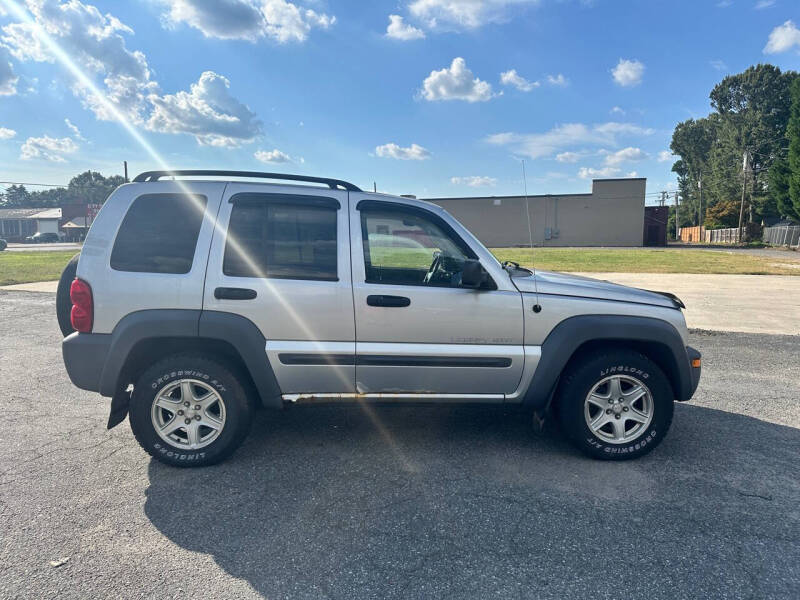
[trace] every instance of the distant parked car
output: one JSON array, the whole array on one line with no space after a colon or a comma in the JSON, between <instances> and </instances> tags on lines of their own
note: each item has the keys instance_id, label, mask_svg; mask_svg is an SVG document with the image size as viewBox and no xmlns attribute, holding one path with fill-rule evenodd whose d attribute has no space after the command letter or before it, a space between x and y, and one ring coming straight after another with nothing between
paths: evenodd
<instances>
[{"instance_id":1,"label":"distant parked car","mask_svg":"<svg viewBox=\"0 0 800 600\"><path fill-rule=\"evenodd\" d=\"M2 251L6 249L7 245L7 241L4 239L0 239L0 251Z\"/></svg>"},{"instance_id":2,"label":"distant parked car","mask_svg":"<svg viewBox=\"0 0 800 600\"><path fill-rule=\"evenodd\" d=\"M49 232L39 232L31 236L26 237L25 240L26 243L48 243L59 242L60 239L57 233Z\"/></svg>"}]
</instances>

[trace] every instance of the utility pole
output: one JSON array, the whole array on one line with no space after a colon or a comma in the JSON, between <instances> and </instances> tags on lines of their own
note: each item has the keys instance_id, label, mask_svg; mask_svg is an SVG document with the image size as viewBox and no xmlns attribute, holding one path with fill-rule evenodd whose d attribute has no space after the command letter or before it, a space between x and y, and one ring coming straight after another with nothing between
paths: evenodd
<instances>
[{"instance_id":1,"label":"utility pole","mask_svg":"<svg viewBox=\"0 0 800 600\"><path fill-rule=\"evenodd\" d=\"M661 193L661 197L659 201L659 206L665 206L666 200L668 199L669 195L667 191L662 191Z\"/></svg>"},{"instance_id":2,"label":"utility pole","mask_svg":"<svg viewBox=\"0 0 800 600\"><path fill-rule=\"evenodd\" d=\"M702 171L699 175L698 183L699 195L698 218L698 224L701 228L703 224L702 209L703 192L702 183Z\"/></svg>"},{"instance_id":3,"label":"utility pole","mask_svg":"<svg viewBox=\"0 0 800 600\"><path fill-rule=\"evenodd\" d=\"M126 183L129 182L128 175L128 166L127 161L123 161L124 167L124 179Z\"/></svg>"},{"instance_id":4,"label":"utility pole","mask_svg":"<svg viewBox=\"0 0 800 600\"><path fill-rule=\"evenodd\" d=\"M677 242L680 238L679 211L679 192L677 189L675 192L675 239Z\"/></svg>"},{"instance_id":5,"label":"utility pole","mask_svg":"<svg viewBox=\"0 0 800 600\"><path fill-rule=\"evenodd\" d=\"M743 156L743 177L742 192L738 227L739 235L739 241L741 244L744 240L743 227L744 204L745 200L747 179L747 174L749 166L749 151L745 149Z\"/></svg>"}]
</instances>

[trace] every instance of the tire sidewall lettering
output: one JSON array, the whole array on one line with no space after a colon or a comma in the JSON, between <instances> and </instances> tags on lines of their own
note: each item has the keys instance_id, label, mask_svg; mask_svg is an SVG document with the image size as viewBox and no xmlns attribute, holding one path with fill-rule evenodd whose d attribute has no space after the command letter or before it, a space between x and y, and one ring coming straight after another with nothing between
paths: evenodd
<instances>
[{"instance_id":1,"label":"tire sidewall lettering","mask_svg":"<svg viewBox=\"0 0 800 600\"><path fill-rule=\"evenodd\" d=\"M200 460L206 456L206 452L184 453L165 447L161 443L157 442L153 444L153 448L162 455L171 458L178 460L185 461Z\"/></svg>"},{"instance_id":2,"label":"tire sidewall lettering","mask_svg":"<svg viewBox=\"0 0 800 600\"><path fill-rule=\"evenodd\" d=\"M586 436L586 443L600 451L612 455L618 455L636 453L642 450L647 446L654 442L658 434L656 429L652 428L644 437L638 439L633 443L622 445L611 445L603 443L593 436Z\"/></svg>"}]
</instances>

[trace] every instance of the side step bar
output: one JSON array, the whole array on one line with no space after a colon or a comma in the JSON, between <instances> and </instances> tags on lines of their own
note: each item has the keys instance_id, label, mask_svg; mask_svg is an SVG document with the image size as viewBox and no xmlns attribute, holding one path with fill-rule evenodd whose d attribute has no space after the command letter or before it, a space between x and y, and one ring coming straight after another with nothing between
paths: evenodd
<instances>
[{"instance_id":1,"label":"side step bar","mask_svg":"<svg viewBox=\"0 0 800 600\"><path fill-rule=\"evenodd\" d=\"M504 394L447 394L425 393L299 393L295 394L282 394L283 402L294 404L371 402L404 402L443 403L486 403L493 404L502 403L506 400Z\"/></svg>"}]
</instances>

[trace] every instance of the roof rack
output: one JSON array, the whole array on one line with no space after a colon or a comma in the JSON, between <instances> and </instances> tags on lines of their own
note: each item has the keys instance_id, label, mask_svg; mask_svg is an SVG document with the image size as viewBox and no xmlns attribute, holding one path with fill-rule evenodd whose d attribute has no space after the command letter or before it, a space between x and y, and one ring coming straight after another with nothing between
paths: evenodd
<instances>
[{"instance_id":1,"label":"roof rack","mask_svg":"<svg viewBox=\"0 0 800 600\"><path fill-rule=\"evenodd\" d=\"M217 176L270 179L308 182L325 184L332 189L341 188L350 191L363 191L353 184L342 180L320 177L277 173L242 171L220 170L159 170L157 171L149 171L141 173L133 179L133 182L155 182L164 177L185 176Z\"/></svg>"}]
</instances>

